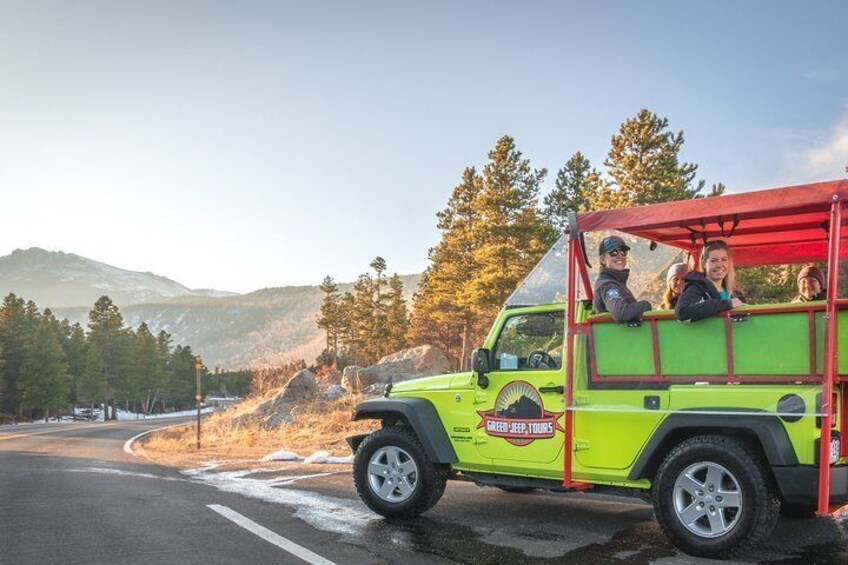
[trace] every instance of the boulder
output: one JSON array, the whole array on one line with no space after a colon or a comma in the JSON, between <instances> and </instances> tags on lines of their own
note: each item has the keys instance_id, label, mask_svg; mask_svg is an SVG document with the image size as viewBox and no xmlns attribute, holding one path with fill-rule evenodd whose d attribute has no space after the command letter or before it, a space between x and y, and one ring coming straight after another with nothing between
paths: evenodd
<instances>
[{"instance_id":1,"label":"boulder","mask_svg":"<svg viewBox=\"0 0 848 565\"><path fill-rule=\"evenodd\" d=\"M411 364L411 373L415 373L419 376L431 376L450 372L450 365L449 361L442 351L431 345L423 345L416 347L407 349L386 356L379 360L377 364L391 363L405 361Z\"/></svg>"},{"instance_id":2,"label":"boulder","mask_svg":"<svg viewBox=\"0 0 848 565\"><path fill-rule=\"evenodd\" d=\"M310 398L318 394L319 390L315 379L315 375L308 369L302 369L296 373L283 389L279 396L284 401L297 401Z\"/></svg>"},{"instance_id":3,"label":"boulder","mask_svg":"<svg viewBox=\"0 0 848 565\"><path fill-rule=\"evenodd\" d=\"M400 360L382 362L360 369L357 373L357 377L360 390L367 388L374 384L381 383L397 382L419 377L423 375L415 371L412 359L398 359Z\"/></svg>"},{"instance_id":4,"label":"boulder","mask_svg":"<svg viewBox=\"0 0 848 565\"><path fill-rule=\"evenodd\" d=\"M307 369L303 369L294 375L290 381L282 389L269 399L262 402L250 411L238 417L235 421L237 425L245 425L250 426L258 424L267 430L275 429L281 425L294 422L293 410L298 402L312 398L319 393L314 374Z\"/></svg>"},{"instance_id":5,"label":"boulder","mask_svg":"<svg viewBox=\"0 0 848 565\"><path fill-rule=\"evenodd\" d=\"M361 367L353 365L346 367L344 367L343 374L340 385L347 390L352 391L359 391L359 384L357 374Z\"/></svg>"}]
</instances>

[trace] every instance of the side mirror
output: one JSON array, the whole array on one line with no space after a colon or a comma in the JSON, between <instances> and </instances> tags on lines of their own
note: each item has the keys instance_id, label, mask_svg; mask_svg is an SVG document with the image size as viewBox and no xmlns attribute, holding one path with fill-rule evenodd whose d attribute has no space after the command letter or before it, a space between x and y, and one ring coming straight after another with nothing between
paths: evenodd
<instances>
[{"instance_id":1,"label":"side mirror","mask_svg":"<svg viewBox=\"0 0 848 565\"><path fill-rule=\"evenodd\" d=\"M484 389L488 387L489 381L485 374L491 370L490 365L490 350L483 348L478 348L473 351L472 356L472 370L477 373L477 383L479 387Z\"/></svg>"}]
</instances>

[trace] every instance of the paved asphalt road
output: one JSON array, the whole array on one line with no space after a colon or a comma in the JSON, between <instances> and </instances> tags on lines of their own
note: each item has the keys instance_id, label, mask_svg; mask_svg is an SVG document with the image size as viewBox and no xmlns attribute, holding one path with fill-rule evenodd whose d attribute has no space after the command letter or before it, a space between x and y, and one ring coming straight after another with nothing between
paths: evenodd
<instances>
[{"instance_id":1,"label":"paved asphalt road","mask_svg":"<svg viewBox=\"0 0 848 565\"><path fill-rule=\"evenodd\" d=\"M121 449L128 438L164 423L154 422L95 424L39 424L16 427L0 426L0 564L101 564L105 565L154 564L400 563L405 564L474 563L478 564L587 563L710 563L678 553L662 535L647 505L626 500L605 500L584 495L512 494L464 483L450 483L442 501L423 518L404 524L391 524L368 512L355 495L348 467L276 463L244 474L212 468L186 473L141 461ZM848 564L848 521L783 519L764 548L748 556L746 562Z\"/></svg>"}]
</instances>

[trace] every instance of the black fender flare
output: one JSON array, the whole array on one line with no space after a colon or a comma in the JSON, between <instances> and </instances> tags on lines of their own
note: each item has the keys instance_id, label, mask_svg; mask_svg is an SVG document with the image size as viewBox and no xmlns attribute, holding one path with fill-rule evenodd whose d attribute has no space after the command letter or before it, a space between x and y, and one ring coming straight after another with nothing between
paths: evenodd
<instances>
[{"instance_id":1,"label":"black fender flare","mask_svg":"<svg viewBox=\"0 0 848 565\"><path fill-rule=\"evenodd\" d=\"M458 458L436 409L429 400L421 398L382 398L367 400L357 405L354 410L353 421L371 419L390 420L395 419L402 420L412 428L419 440L427 455L433 463L447 464L457 462ZM354 451L366 436L362 435L349 438L348 442Z\"/></svg>"},{"instance_id":2,"label":"black fender flare","mask_svg":"<svg viewBox=\"0 0 848 565\"><path fill-rule=\"evenodd\" d=\"M757 440L769 465L775 467L798 465L798 459L784 425L778 416L765 413L752 414L747 409L744 414L740 409L740 414L701 414L696 411L682 411L669 415L658 427L641 451L628 476L628 480L651 479L669 450L683 439L697 435L712 434L721 434L734 435ZM729 412L735 409L716 408L715 411Z\"/></svg>"}]
</instances>

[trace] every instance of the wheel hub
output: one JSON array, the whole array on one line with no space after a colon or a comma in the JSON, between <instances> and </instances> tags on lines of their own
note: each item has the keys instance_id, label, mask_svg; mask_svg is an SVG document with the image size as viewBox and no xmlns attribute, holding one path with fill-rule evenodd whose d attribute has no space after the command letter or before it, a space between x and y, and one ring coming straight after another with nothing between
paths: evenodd
<instances>
[{"instance_id":1,"label":"wheel hub","mask_svg":"<svg viewBox=\"0 0 848 565\"><path fill-rule=\"evenodd\" d=\"M689 466L680 473L674 485L673 492L675 514L682 524L691 532L700 537L707 538L715 538L726 534L735 527L739 520L742 510L742 495L738 481L733 474L724 467L714 462L700 462Z\"/></svg>"},{"instance_id":2,"label":"wheel hub","mask_svg":"<svg viewBox=\"0 0 848 565\"><path fill-rule=\"evenodd\" d=\"M399 503L408 499L413 493L418 481L418 467L408 452L398 446L387 446L379 449L370 458L368 468L368 478L370 487L376 496L387 502Z\"/></svg>"}]
</instances>

